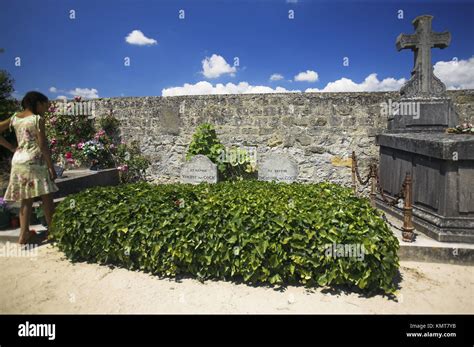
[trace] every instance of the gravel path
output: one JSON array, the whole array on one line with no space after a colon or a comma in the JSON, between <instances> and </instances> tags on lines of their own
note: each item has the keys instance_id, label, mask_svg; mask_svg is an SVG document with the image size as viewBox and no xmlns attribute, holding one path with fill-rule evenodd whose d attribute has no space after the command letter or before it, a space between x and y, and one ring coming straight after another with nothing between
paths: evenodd
<instances>
[{"instance_id":1,"label":"gravel path","mask_svg":"<svg viewBox=\"0 0 474 347\"><path fill-rule=\"evenodd\" d=\"M220 281L209 281L201 283L193 279L174 280L162 279L143 273L93 264L81 263L72 264L64 255L50 244L39 247L37 256L32 258L0 256L0 313L379 313L474 313L474 267L431 263L401 262L401 274L400 289L395 299L380 295L367 297L355 293L335 292L322 288L309 289L291 286L280 290L265 286L256 287Z\"/></svg>"}]
</instances>

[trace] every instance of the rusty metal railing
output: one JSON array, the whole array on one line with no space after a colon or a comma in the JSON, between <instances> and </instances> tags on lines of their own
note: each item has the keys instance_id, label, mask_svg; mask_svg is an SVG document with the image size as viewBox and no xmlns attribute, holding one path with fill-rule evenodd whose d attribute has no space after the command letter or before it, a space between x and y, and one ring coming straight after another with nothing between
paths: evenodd
<instances>
[{"instance_id":1,"label":"rusty metal railing","mask_svg":"<svg viewBox=\"0 0 474 347\"><path fill-rule=\"evenodd\" d=\"M352 153L352 163L351 167L352 177L352 189L355 195L357 195L357 182L362 186L365 186L370 183L370 189L369 198L371 206L375 208L375 199L378 192L383 201L389 205L394 206L397 204L400 199L403 199L403 215L402 238L404 242L413 242L415 237L413 224L412 221L412 189L413 183L411 173L407 172L401 188L400 192L392 198L385 195L379 177L377 164L369 164L369 171L365 179L360 176L355 150Z\"/></svg>"}]
</instances>

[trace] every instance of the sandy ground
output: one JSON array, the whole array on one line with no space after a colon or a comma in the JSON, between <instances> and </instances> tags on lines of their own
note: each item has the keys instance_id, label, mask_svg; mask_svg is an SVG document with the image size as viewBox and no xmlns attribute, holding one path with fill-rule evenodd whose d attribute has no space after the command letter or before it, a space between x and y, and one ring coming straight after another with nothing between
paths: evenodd
<instances>
[{"instance_id":1,"label":"sandy ground","mask_svg":"<svg viewBox=\"0 0 474 347\"><path fill-rule=\"evenodd\" d=\"M39 249L36 257L0 256L0 313L380 313L474 313L474 267L431 263L401 262L401 274L400 289L396 297L391 299L381 295L366 297L356 293L332 292L325 288L307 289L303 287L287 287L283 289L268 287L253 287L242 284L218 281L199 282L193 279L184 279L177 281L170 279L162 279L143 273L93 264L81 263L72 264L64 255L51 245L42 245Z\"/></svg>"}]
</instances>

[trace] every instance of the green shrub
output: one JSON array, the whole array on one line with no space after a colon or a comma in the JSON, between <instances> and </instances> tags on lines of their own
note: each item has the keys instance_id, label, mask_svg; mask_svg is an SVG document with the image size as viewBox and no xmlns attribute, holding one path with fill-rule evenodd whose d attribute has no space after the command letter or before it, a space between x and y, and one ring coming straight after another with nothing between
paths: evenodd
<instances>
[{"instance_id":1,"label":"green shrub","mask_svg":"<svg viewBox=\"0 0 474 347\"><path fill-rule=\"evenodd\" d=\"M290 184L254 181L238 181L193 185L185 184L153 185L143 182L115 187L93 188L67 198L58 206L52 225L52 235L60 249L72 260L83 260L120 265L130 269L139 269L163 276L182 274L192 275L202 280L211 279L242 280L249 283L328 285L347 284L369 291L381 289L388 293L395 291L393 280L398 270L398 242L376 210L372 208L367 200L354 197L349 189L329 183L311 184ZM335 244L363 245L365 252L363 260L353 257L331 257L326 254L327 246Z\"/></svg>"},{"instance_id":2,"label":"green shrub","mask_svg":"<svg viewBox=\"0 0 474 347\"><path fill-rule=\"evenodd\" d=\"M218 160L221 153L225 148L221 143L217 137L216 131L212 125L208 123L204 123L198 127L193 135L192 140L189 147L186 156L187 161L194 156L199 154L207 156L211 161L217 165L219 171L223 172L225 168L225 164Z\"/></svg>"},{"instance_id":3,"label":"green shrub","mask_svg":"<svg viewBox=\"0 0 474 347\"><path fill-rule=\"evenodd\" d=\"M256 164L256 159L244 148L233 146L227 148L222 144L218 138L214 126L208 123L204 123L197 128L194 134L186 155L187 161L194 156L199 154L207 156L217 167L220 181L231 181L247 179L257 179Z\"/></svg>"},{"instance_id":4,"label":"green shrub","mask_svg":"<svg viewBox=\"0 0 474 347\"><path fill-rule=\"evenodd\" d=\"M51 152L51 157L54 163L60 163L65 166L67 162L73 167L77 165L81 165L86 159L82 152L81 145L85 142L93 138L95 131L93 120L84 115L76 115L68 114L69 109L66 107L72 107L73 103L66 104L61 101L52 101L49 109L44 116L46 132Z\"/></svg>"},{"instance_id":5,"label":"green shrub","mask_svg":"<svg viewBox=\"0 0 474 347\"><path fill-rule=\"evenodd\" d=\"M124 143L118 144L113 152L114 160L119 171L121 183L131 183L146 180L146 171L151 164L150 160L142 154L138 141L132 141L128 144Z\"/></svg>"},{"instance_id":6,"label":"green shrub","mask_svg":"<svg viewBox=\"0 0 474 347\"><path fill-rule=\"evenodd\" d=\"M111 110L110 109L109 113L99 119L99 127L104 130L107 135L112 138L116 139L117 141L120 140L120 126L121 122L113 115L113 111Z\"/></svg>"},{"instance_id":7,"label":"green shrub","mask_svg":"<svg viewBox=\"0 0 474 347\"><path fill-rule=\"evenodd\" d=\"M246 148L234 146L232 146L223 150L218 157L218 161L225 164L223 171L221 175L222 180L230 181L241 180L257 179L258 176L256 168L256 152L250 153Z\"/></svg>"}]
</instances>

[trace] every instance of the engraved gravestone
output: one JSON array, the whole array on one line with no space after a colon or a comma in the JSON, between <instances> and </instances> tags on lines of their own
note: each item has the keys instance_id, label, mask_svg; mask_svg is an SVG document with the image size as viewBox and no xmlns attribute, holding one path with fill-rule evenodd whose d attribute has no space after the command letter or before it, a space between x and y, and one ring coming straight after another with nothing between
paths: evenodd
<instances>
[{"instance_id":1,"label":"engraved gravestone","mask_svg":"<svg viewBox=\"0 0 474 347\"><path fill-rule=\"evenodd\" d=\"M184 165L181 171L181 183L185 183L198 184L202 182L213 183L217 183L217 166L207 157L203 155L195 155L188 161Z\"/></svg>"},{"instance_id":2,"label":"engraved gravestone","mask_svg":"<svg viewBox=\"0 0 474 347\"><path fill-rule=\"evenodd\" d=\"M293 182L297 179L298 173L298 167L294 160L286 155L273 153L266 156L263 160L259 165L258 174L258 179L262 181L269 181L284 182L289 183Z\"/></svg>"}]
</instances>

